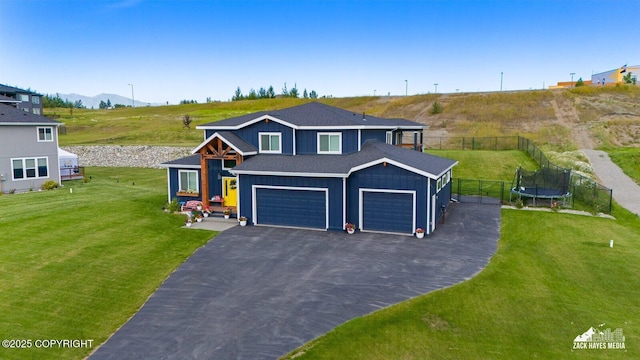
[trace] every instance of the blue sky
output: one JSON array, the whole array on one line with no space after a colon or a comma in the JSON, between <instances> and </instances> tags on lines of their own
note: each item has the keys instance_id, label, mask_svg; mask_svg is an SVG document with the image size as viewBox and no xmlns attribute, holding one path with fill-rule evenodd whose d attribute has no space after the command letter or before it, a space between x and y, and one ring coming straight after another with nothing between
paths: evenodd
<instances>
[{"instance_id":1,"label":"blue sky","mask_svg":"<svg viewBox=\"0 0 640 360\"><path fill-rule=\"evenodd\" d=\"M273 86L278 93L285 85L336 97L371 95L397 95L427 93L444 92L499 91L502 71L504 90L539 89L572 78L590 79L591 75L627 64L640 64L640 50L637 25L640 14L640 0L591 1L587 0L546 1L510 0L337 1L271 0L257 1L77 0L1 0L0 5L0 83L32 89L42 93L75 93L91 96L101 93L114 93L130 97L133 83L136 100L175 104L184 98L204 102L207 97L217 100L229 100L239 85L245 95L252 88Z\"/></svg>"}]
</instances>

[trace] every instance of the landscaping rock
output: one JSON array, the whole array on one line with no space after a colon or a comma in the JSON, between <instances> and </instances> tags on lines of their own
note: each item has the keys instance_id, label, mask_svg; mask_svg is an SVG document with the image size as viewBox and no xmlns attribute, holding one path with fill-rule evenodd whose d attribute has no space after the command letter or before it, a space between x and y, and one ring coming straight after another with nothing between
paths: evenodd
<instances>
[{"instance_id":1,"label":"landscaping rock","mask_svg":"<svg viewBox=\"0 0 640 360\"><path fill-rule=\"evenodd\" d=\"M78 155L78 161L80 166L117 167L127 167L160 168L161 163L187 156L191 154L192 148L163 146L132 146L107 145L103 146L75 146L63 147L63 149Z\"/></svg>"}]
</instances>

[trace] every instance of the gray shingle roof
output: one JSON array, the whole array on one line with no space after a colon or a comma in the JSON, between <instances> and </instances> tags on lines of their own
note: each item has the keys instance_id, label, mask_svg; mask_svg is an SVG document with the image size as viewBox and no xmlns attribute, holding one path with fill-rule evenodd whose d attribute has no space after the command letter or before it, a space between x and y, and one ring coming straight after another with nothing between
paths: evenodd
<instances>
[{"instance_id":1,"label":"gray shingle roof","mask_svg":"<svg viewBox=\"0 0 640 360\"><path fill-rule=\"evenodd\" d=\"M437 177L455 165L457 161L391 145L374 140L366 142L360 152L343 155L283 155L263 154L249 158L234 168L231 172L246 173L287 174L294 174L308 176L348 176L354 169L367 164L385 159L402 164L414 171L429 174L433 177Z\"/></svg>"},{"instance_id":2,"label":"gray shingle roof","mask_svg":"<svg viewBox=\"0 0 640 360\"><path fill-rule=\"evenodd\" d=\"M230 131L218 131L217 133L223 138L230 142L234 146L239 149L242 153L246 153L257 152L257 148L252 145L241 138L234 133Z\"/></svg>"},{"instance_id":3,"label":"gray shingle roof","mask_svg":"<svg viewBox=\"0 0 640 360\"><path fill-rule=\"evenodd\" d=\"M61 125L62 123L44 116L38 115L33 114L14 107L9 105L0 103L0 124L4 124L8 123L15 124L28 124L39 125L44 124L56 126Z\"/></svg>"},{"instance_id":4,"label":"gray shingle roof","mask_svg":"<svg viewBox=\"0 0 640 360\"><path fill-rule=\"evenodd\" d=\"M223 128L230 129L241 127L246 123L266 115L286 122L298 127L369 127L383 126L413 128L416 129L425 127L424 125L416 122L404 119L397 119L382 118L350 111L331 106L317 102L311 102L301 105L279 110L263 111L227 119L198 126L198 128L207 129Z\"/></svg>"},{"instance_id":5,"label":"gray shingle roof","mask_svg":"<svg viewBox=\"0 0 640 360\"><path fill-rule=\"evenodd\" d=\"M178 159L173 160L159 164L163 167L177 167L200 168L200 154L196 154L192 155Z\"/></svg>"}]
</instances>

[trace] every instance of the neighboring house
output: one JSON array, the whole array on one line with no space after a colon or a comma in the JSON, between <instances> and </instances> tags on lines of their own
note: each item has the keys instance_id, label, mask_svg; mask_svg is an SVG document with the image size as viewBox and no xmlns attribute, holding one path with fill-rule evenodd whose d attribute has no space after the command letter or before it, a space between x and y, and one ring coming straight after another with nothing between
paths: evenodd
<instances>
[{"instance_id":1,"label":"neighboring house","mask_svg":"<svg viewBox=\"0 0 640 360\"><path fill-rule=\"evenodd\" d=\"M61 123L41 115L36 115L0 101L0 192L38 190L46 180L53 180L60 183L60 176L58 160L58 127Z\"/></svg>"},{"instance_id":2,"label":"neighboring house","mask_svg":"<svg viewBox=\"0 0 640 360\"><path fill-rule=\"evenodd\" d=\"M15 107L24 111L38 115L42 115L43 113L42 95L31 91L0 84L0 103L12 103Z\"/></svg>"},{"instance_id":3,"label":"neighboring house","mask_svg":"<svg viewBox=\"0 0 640 360\"><path fill-rule=\"evenodd\" d=\"M346 222L353 223L362 231L368 231L413 234L417 228L424 228L427 234L434 230L450 200L452 167L458 162L422 152L424 124L402 119L387 119L355 113L316 102L280 110L259 112L202 125L196 128L204 130L204 142L192 151L194 155L162 164L168 169L168 198L181 201L202 200L207 207L212 200L235 209L238 216L246 216L251 224L338 230L343 229ZM410 139L411 143L403 143L403 139Z\"/></svg>"}]
</instances>

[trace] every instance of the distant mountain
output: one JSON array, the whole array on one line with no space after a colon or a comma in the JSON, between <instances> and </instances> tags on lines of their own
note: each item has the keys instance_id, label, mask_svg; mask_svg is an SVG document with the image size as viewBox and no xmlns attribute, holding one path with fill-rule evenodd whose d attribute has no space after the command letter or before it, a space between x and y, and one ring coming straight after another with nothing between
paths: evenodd
<instances>
[{"instance_id":1,"label":"distant mountain","mask_svg":"<svg viewBox=\"0 0 640 360\"><path fill-rule=\"evenodd\" d=\"M92 108L98 109L101 101L107 102L109 100L114 107L117 104L121 104L127 106L131 106L132 102L131 98L129 98L115 94L101 94L91 97L86 96L73 93L71 94L59 94L60 98L72 102L76 101L81 100L83 105L88 109ZM154 106L163 105L165 104L151 103L135 100L135 107Z\"/></svg>"}]
</instances>

